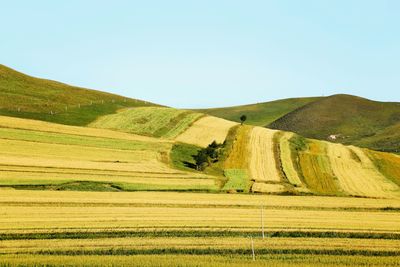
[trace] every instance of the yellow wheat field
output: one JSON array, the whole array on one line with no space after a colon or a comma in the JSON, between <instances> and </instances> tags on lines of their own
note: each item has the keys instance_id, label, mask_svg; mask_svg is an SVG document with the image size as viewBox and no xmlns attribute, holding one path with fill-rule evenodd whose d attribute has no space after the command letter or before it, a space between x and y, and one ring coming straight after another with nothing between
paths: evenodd
<instances>
[{"instance_id":1,"label":"yellow wheat field","mask_svg":"<svg viewBox=\"0 0 400 267\"><path fill-rule=\"evenodd\" d=\"M45 175L54 174L77 175L90 175L107 176L130 177L144 177L148 178L157 177L161 174L155 171L125 171L105 170L85 169L63 168L56 168L27 166L5 165L1 165L0 171L5 172L28 173L36 173ZM201 173L192 173L194 172L187 173L179 170L173 171L175 172L162 173L163 177L168 178L180 178L189 177L208 178L212 177Z\"/></svg>"},{"instance_id":2,"label":"yellow wheat field","mask_svg":"<svg viewBox=\"0 0 400 267\"><path fill-rule=\"evenodd\" d=\"M162 163L154 157L158 155L151 155L151 153L144 153L143 158L139 158L141 154L136 154L137 158L132 160L129 162L103 161L94 161L78 159L68 159L40 156L42 157L34 157L26 155L22 156L18 155L4 154L0 154L0 162L5 165L26 166L40 167L57 168L83 169L96 170L112 170L116 171L149 172L176 173L177 171L171 168L166 164Z\"/></svg>"},{"instance_id":3,"label":"yellow wheat field","mask_svg":"<svg viewBox=\"0 0 400 267\"><path fill-rule=\"evenodd\" d=\"M19 190L5 190L0 192L0 205L3 203L12 203L19 204L28 203L41 205L45 203L50 203L60 206L72 203L86 205L90 203L106 203L118 205L131 204L168 205L206 206L210 205L214 206L218 205L227 206L249 207L262 205L280 208L294 208L299 209L306 208L319 209L317 208L338 209L351 209L355 208L368 209L393 208L400 208L400 200L394 199L381 199L341 197L307 196L289 196L267 195L227 194L197 193L159 192L90 192L68 191L41 191Z\"/></svg>"},{"instance_id":4,"label":"yellow wheat field","mask_svg":"<svg viewBox=\"0 0 400 267\"><path fill-rule=\"evenodd\" d=\"M296 186L301 186L302 184L301 180L293 164L290 146L289 139L293 137L293 133L285 132L284 131L280 139L280 155L282 164L283 172L284 170L286 176L290 183Z\"/></svg>"},{"instance_id":5,"label":"yellow wheat field","mask_svg":"<svg viewBox=\"0 0 400 267\"><path fill-rule=\"evenodd\" d=\"M365 156L363 151L354 147L348 147L338 144L332 144L328 143L327 149L331 164L332 169L339 182L341 188L348 194L357 196L376 197L400 197L399 191L399 187L389 180L376 170L371 161ZM352 156L351 152L355 153L358 160Z\"/></svg>"},{"instance_id":6,"label":"yellow wheat field","mask_svg":"<svg viewBox=\"0 0 400 267\"><path fill-rule=\"evenodd\" d=\"M86 136L99 137L117 139L130 140L134 141L157 142L170 142L168 141L139 135L131 134L115 131L104 129L100 129L85 127L71 126L47 122L35 120L17 118L4 116L0 116L0 127L9 128L21 129L32 130L43 132L47 132L68 134Z\"/></svg>"},{"instance_id":7,"label":"yellow wheat field","mask_svg":"<svg viewBox=\"0 0 400 267\"><path fill-rule=\"evenodd\" d=\"M227 159L224 164L224 169L243 169L248 170L249 168L248 163L249 165L249 160L248 156L250 152L249 141L249 135L251 131L252 127L244 125L237 129L235 138L233 141L231 150Z\"/></svg>"},{"instance_id":8,"label":"yellow wheat field","mask_svg":"<svg viewBox=\"0 0 400 267\"><path fill-rule=\"evenodd\" d=\"M278 193L283 192L285 191L285 187L283 185L279 184L270 184L258 182L254 182L256 183L253 183L252 188L251 187L252 192L261 193Z\"/></svg>"},{"instance_id":9,"label":"yellow wheat field","mask_svg":"<svg viewBox=\"0 0 400 267\"><path fill-rule=\"evenodd\" d=\"M203 207L145 206L108 205L106 195L104 195L103 204L99 205L91 205L73 206L67 203L63 205L55 205L50 203L46 205L34 205L34 203L24 203L20 206L9 203L0 203L1 212L0 217L0 232L4 233L16 232L14 233L37 231L45 232L75 230L83 231L92 229L100 231L131 229L195 229L219 230L223 229L236 230L254 230L260 227L260 207L223 207L207 206ZM397 212L379 211L310 210L303 209L264 208L264 212L266 229L275 231L290 230L329 231L343 231L400 232L400 217ZM0 194L6 193L10 190L0 190Z\"/></svg>"},{"instance_id":10,"label":"yellow wheat field","mask_svg":"<svg viewBox=\"0 0 400 267\"><path fill-rule=\"evenodd\" d=\"M281 177L277 169L277 165L275 157L273 139L274 136L277 131L259 127L254 127L250 134L250 156L249 164L251 180L252 178L256 181L264 181L262 182L270 181L277 182L281 181Z\"/></svg>"},{"instance_id":11,"label":"yellow wheat field","mask_svg":"<svg viewBox=\"0 0 400 267\"><path fill-rule=\"evenodd\" d=\"M157 158L159 153L156 151L148 151L136 150L138 151L112 149L81 146L72 145L54 144L43 143L27 141L13 140L0 139L0 154L6 155L33 156L31 157L42 156L64 159L71 159L104 162L110 161L133 162L141 161L143 160Z\"/></svg>"},{"instance_id":12,"label":"yellow wheat field","mask_svg":"<svg viewBox=\"0 0 400 267\"><path fill-rule=\"evenodd\" d=\"M203 147L205 147L214 141L219 143L223 143L228 133L230 128L238 124L237 123L230 121L218 118L211 116L205 116L194 122L191 127L175 138L176 141L197 145Z\"/></svg>"}]
</instances>

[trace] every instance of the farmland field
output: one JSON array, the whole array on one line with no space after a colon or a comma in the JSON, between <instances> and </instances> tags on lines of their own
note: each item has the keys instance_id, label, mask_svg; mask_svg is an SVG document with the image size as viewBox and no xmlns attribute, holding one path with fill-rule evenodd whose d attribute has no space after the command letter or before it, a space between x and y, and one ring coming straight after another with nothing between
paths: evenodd
<instances>
[{"instance_id":1,"label":"farmland field","mask_svg":"<svg viewBox=\"0 0 400 267\"><path fill-rule=\"evenodd\" d=\"M107 130L60 125L44 122L14 118L0 117L0 158L1 162L0 175L0 187L12 187L18 189L77 190L120 191L153 190L161 191L170 190L184 191L188 190L199 191L213 191L219 189L214 178L204 174L178 170L171 167L169 163L169 155L172 145L169 141Z\"/></svg>"},{"instance_id":2,"label":"farmland field","mask_svg":"<svg viewBox=\"0 0 400 267\"><path fill-rule=\"evenodd\" d=\"M400 159L397 155L306 138L293 133L245 124L265 125L291 113L297 113L326 98L312 98L292 99L225 109L217 109L212 112L232 121L193 111L162 107L149 103L25 76L0 65L0 96L0 114L14 116L19 118L0 116L0 266L262 266L400 266ZM243 111L248 112L248 121L237 123ZM390 144L394 139L384 139ZM9 96L14 91L15 99Z\"/></svg>"},{"instance_id":3,"label":"farmland field","mask_svg":"<svg viewBox=\"0 0 400 267\"><path fill-rule=\"evenodd\" d=\"M390 200L326 197L243 195L161 192L79 192L0 190L0 244L1 252L0 263L21 264L62 264L64 260L77 265L91 264L105 265L118 263L139 266L153 266L161 263L167 266L207 266L211 263L220 266L228 266L231 262L234 266L253 265L291 266L314 265L329 266L374 264L382 266L397 266L400 255L400 201ZM265 239L261 235L261 204L263 208ZM250 236L253 237L256 261L252 261Z\"/></svg>"},{"instance_id":4,"label":"farmland field","mask_svg":"<svg viewBox=\"0 0 400 267\"><path fill-rule=\"evenodd\" d=\"M176 140L182 142L196 145L204 147L211 143L215 141L219 143L223 143L228 133L230 128L236 125L236 123L222 119L216 118L217 117L206 116L193 123L193 124L188 130L177 136Z\"/></svg>"},{"instance_id":5,"label":"farmland field","mask_svg":"<svg viewBox=\"0 0 400 267\"><path fill-rule=\"evenodd\" d=\"M123 110L115 114L107 115L99 118L94 122L93 122L88 126L99 128L111 129L126 132L157 137L173 138L175 137L184 131L196 120L202 116L202 114L189 111L179 110L170 108L154 107L138 107L140 108L135 108Z\"/></svg>"}]
</instances>

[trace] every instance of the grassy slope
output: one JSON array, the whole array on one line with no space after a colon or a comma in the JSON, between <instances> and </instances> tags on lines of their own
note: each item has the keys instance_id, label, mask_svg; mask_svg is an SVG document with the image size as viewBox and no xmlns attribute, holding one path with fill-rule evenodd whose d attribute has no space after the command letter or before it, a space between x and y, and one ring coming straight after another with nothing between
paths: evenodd
<instances>
[{"instance_id":1,"label":"grassy slope","mask_svg":"<svg viewBox=\"0 0 400 267\"><path fill-rule=\"evenodd\" d=\"M288 113L296 109L319 99L321 99L317 97L310 98L293 98L280 100L269 102L247 105L231 107L222 108L202 109L197 111L223 118L233 121L240 122L240 116L244 114L247 116L247 123L252 125L263 126L267 125L272 122L278 119Z\"/></svg>"},{"instance_id":2,"label":"grassy slope","mask_svg":"<svg viewBox=\"0 0 400 267\"><path fill-rule=\"evenodd\" d=\"M400 103L382 102L378 102L348 95L333 95L308 104L296 110L289 113L270 124L267 126L272 128L295 132L307 137L326 140L330 134L341 134L337 141L347 144L352 144L375 149L395 152L400 150L400 133L399 129L400 117Z\"/></svg>"},{"instance_id":3,"label":"grassy slope","mask_svg":"<svg viewBox=\"0 0 400 267\"><path fill-rule=\"evenodd\" d=\"M192 123L204 114L194 112L170 108L156 107L142 107L140 108L127 109L117 113L100 117L99 119L89 125L91 127L111 129L132 133L157 137L174 138L189 127Z\"/></svg>"},{"instance_id":4,"label":"grassy slope","mask_svg":"<svg viewBox=\"0 0 400 267\"><path fill-rule=\"evenodd\" d=\"M131 99L108 93L76 87L54 81L36 78L21 73L0 64L0 115L35 119L65 124L76 125L86 125L102 115L114 113L119 109L125 107L131 107L153 105L142 101Z\"/></svg>"}]
</instances>

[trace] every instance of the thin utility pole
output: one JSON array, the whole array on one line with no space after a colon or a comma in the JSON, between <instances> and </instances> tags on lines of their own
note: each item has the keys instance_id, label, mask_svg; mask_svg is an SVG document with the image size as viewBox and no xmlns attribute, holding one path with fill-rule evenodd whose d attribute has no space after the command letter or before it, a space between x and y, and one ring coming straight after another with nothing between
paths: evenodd
<instances>
[{"instance_id":1,"label":"thin utility pole","mask_svg":"<svg viewBox=\"0 0 400 267\"><path fill-rule=\"evenodd\" d=\"M253 239L251 236L251 241L252 255L253 261L255 261L255 257L254 244Z\"/></svg>"},{"instance_id":2,"label":"thin utility pole","mask_svg":"<svg viewBox=\"0 0 400 267\"><path fill-rule=\"evenodd\" d=\"M263 212L264 214L263 209L263 205L261 205L261 224L262 236L263 240L265 238L264 225L264 219Z\"/></svg>"}]
</instances>

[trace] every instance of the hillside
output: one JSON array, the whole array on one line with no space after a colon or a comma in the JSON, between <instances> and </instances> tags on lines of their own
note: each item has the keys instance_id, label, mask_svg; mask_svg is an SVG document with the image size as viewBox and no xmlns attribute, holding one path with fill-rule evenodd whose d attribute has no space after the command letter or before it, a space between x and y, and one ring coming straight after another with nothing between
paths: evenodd
<instances>
[{"instance_id":1,"label":"hillside","mask_svg":"<svg viewBox=\"0 0 400 267\"><path fill-rule=\"evenodd\" d=\"M49 80L36 78L24 74L0 64L0 115L35 119L73 125L86 125L94 120L99 116L113 113L117 110L125 107L148 106L153 104L112 94L99 91L81 88Z\"/></svg>"},{"instance_id":2,"label":"hillside","mask_svg":"<svg viewBox=\"0 0 400 267\"><path fill-rule=\"evenodd\" d=\"M102 119L111 116L122 116L122 120L111 120L115 125L109 129L70 126L32 120L0 116L0 159L2 166L0 177L0 187L19 189L53 190L104 191L194 191L217 192L248 192L293 195L318 195L351 196L381 198L400 198L400 157L392 154L373 151L305 138L291 133L250 126L241 126L236 123L210 116L199 117L189 124L186 118L167 120L170 128L161 125L155 132L165 133L164 139L133 134L130 130L136 131L140 128L126 128L126 110L122 112L100 118L96 123L104 122L107 127L110 121ZM211 164L204 172L195 171L190 165L200 146L205 147L214 140L224 144L219 161ZM127 110L134 119L143 114L151 121L157 122L169 115L174 114L179 117L180 111L173 108L142 108Z\"/></svg>"},{"instance_id":3,"label":"hillside","mask_svg":"<svg viewBox=\"0 0 400 267\"><path fill-rule=\"evenodd\" d=\"M108 130L63 125L32 120L0 116L0 160L2 168L0 174L0 187L20 189L83 191L213 191L217 189L217 178L200 173L178 170L169 164L169 154L173 144L164 140Z\"/></svg>"},{"instance_id":4,"label":"hillside","mask_svg":"<svg viewBox=\"0 0 400 267\"><path fill-rule=\"evenodd\" d=\"M241 115L245 114L247 118L246 124L293 132L297 133L306 137L359 146L376 150L399 153L400 151L400 103L396 102L379 102L349 95L334 95L328 97L298 98L286 99L263 103L232 107L197 110L207 114L238 122ZM329 138L331 135L335 135L335 139Z\"/></svg>"},{"instance_id":5,"label":"hillside","mask_svg":"<svg viewBox=\"0 0 400 267\"><path fill-rule=\"evenodd\" d=\"M204 113L214 116L237 122L240 122L240 116L244 114L247 116L247 123L253 125L259 126L263 126L267 125L283 116L288 113L293 111L309 103L311 103L320 99L319 97L312 97L308 98L293 98L274 101L254 104L239 106L220 108L200 109L196 111Z\"/></svg>"},{"instance_id":6,"label":"hillside","mask_svg":"<svg viewBox=\"0 0 400 267\"><path fill-rule=\"evenodd\" d=\"M373 101L359 97L348 95L333 95L308 104L285 115L266 126L271 128L295 132L306 137L327 140L329 136L336 135L336 140L331 139L330 141L335 141L347 144L357 145L383 151L397 152L400 151L400 131L398 131L400 120L400 103L394 102L381 102Z\"/></svg>"},{"instance_id":7,"label":"hillside","mask_svg":"<svg viewBox=\"0 0 400 267\"><path fill-rule=\"evenodd\" d=\"M124 100L120 103L99 103L97 112L91 109L95 104L76 109L76 113L56 113L47 117L58 122L85 125L75 126L16 117L0 116L0 239L2 254L0 265L11 266L64 266L65 262L79 266L130 266L134 263L143 266L281 266L291 262L296 266L356 266L361 260L364 266L374 265L396 266L400 253L400 156L393 154L301 137L291 132L246 125L197 112L156 106L124 106ZM217 142L217 160L208 159L204 171L196 171L195 156L213 141ZM392 137L398 124L379 132L383 136ZM30 111L38 119L43 119L43 110ZM252 260L250 246L254 247L256 261ZM84 110L92 111L89 117Z\"/></svg>"},{"instance_id":8,"label":"hillside","mask_svg":"<svg viewBox=\"0 0 400 267\"><path fill-rule=\"evenodd\" d=\"M246 125L197 112L157 106L143 102L97 91L73 87L56 82L30 77L2 66L1 71L1 112L15 117L0 116L0 160L3 168L0 174L0 186L22 189L102 191L187 191L263 193L273 194L351 196L381 198L400 198L400 177L399 156L386 153L379 154L367 149L304 138L290 132ZM324 98L289 99L243 107L233 108L225 112L231 116L253 110L247 115L250 123L264 123L281 116L270 125L276 128L302 133L307 136L323 139L332 134L338 134L338 141L349 143L357 142L366 146L373 144L377 147L392 146L398 133L400 115L398 103L382 103L345 95L338 95ZM217 161L208 161L204 173L193 168L196 153L214 141L220 144ZM45 121L87 126L83 127L57 124ZM18 118L26 116L37 120Z\"/></svg>"}]
</instances>

